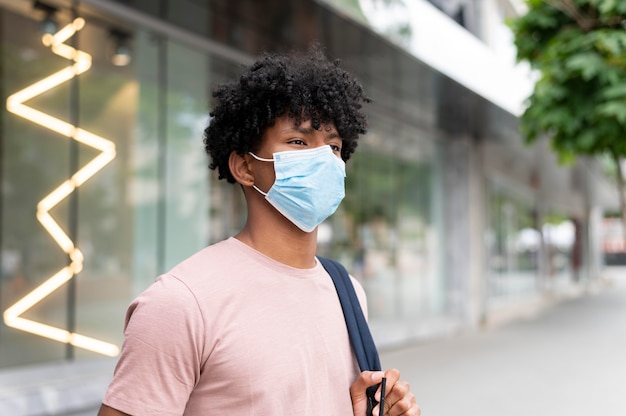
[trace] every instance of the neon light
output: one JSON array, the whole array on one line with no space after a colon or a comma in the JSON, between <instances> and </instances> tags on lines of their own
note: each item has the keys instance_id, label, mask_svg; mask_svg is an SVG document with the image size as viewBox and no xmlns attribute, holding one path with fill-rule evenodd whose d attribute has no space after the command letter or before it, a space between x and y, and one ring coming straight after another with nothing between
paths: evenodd
<instances>
[{"instance_id":1,"label":"neon light","mask_svg":"<svg viewBox=\"0 0 626 416\"><path fill-rule=\"evenodd\" d=\"M7 326L43 337L109 356L117 356L120 350L116 345L24 318L20 316L66 283L82 270L84 257L82 253L48 211L52 209L114 159L116 155L115 146L113 142L23 104L25 102L68 81L90 69L92 60L90 55L63 43L84 27L85 23L84 19L78 18L53 35L47 34L42 37L43 44L51 48L52 52L75 63L7 97L7 110L31 122L100 151L100 153L41 200L37 205L37 219L58 245L70 257L71 263L60 270L6 310L3 315L4 321Z\"/></svg>"}]
</instances>

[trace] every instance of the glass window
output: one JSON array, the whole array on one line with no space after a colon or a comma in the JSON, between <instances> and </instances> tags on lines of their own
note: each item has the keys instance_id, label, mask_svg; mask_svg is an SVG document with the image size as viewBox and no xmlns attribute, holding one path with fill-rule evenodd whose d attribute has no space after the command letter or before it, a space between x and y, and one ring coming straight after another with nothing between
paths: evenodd
<instances>
[{"instance_id":1,"label":"glass window","mask_svg":"<svg viewBox=\"0 0 626 416\"><path fill-rule=\"evenodd\" d=\"M15 328L15 313L9 326L0 324L0 367L71 358L86 359L113 353L121 345L124 314L129 302L163 272L200 249L235 234L245 222L246 208L240 187L217 180L217 173L208 170L209 160L203 149L202 135L208 121L211 87L240 73L240 65L182 44L139 27L128 33L133 57L127 66L114 66L111 60L113 19L87 20L66 43L79 49L91 62L56 86L27 101L27 105L69 127L66 133L52 131L49 117L41 122L3 109L1 129L2 145L1 253L0 308L3 312L40 288L48 291L17 315L45 327ZM339 211L319 228L319 253L342 261L367 290L371 321L408 326L418 318L446 313L445 283L441 266L441 184L437 149L432 136L432 111L415 123L406 114L422 107L423 91L411 76L408 60L395 57L386 63L385 73L395 75L380 81L381 60L375 58L381 39L374 37L369 43L352 28L350 39L369 52L352 54L347 62L364 75L365 90L375 99L369 132L348 164L347 196ZM26 6L19 12L2 11L2 89L7 97L56 72L66 70L73 63L44 45L36 16ZM61 186L78 171L82 178L66 193ZM61 25L70 23L69 11L58 11ZM77 334L78 346L69 346L68 331ZM57 199L42 210L40 203L50 196ZM412 80L406 92L400 79ZM265 33L264 42L277 33ZM81 140L70 137L80 130Z\"/></svg>"},{"instance_id":2,"label":"glass window","mask_svg":"<svg viewBox=\"0 0 626 416\"><path fill-rule=\"evenodd\" d=\"M38 114L19 116L4 110L2 116L2 191L2 272L0 304L3 312L23 298L35 288L61 271L61 277L67 276L68 257L53 236L62 239L63 245L77 236L70 231L72 206L76 199L59 198L51 193L68 178L70 164L76 164L75 146L70 140L34 122L41 119ZM3 98L15 94L67 66L65 59L54 54L42 42L37 22L26 17L3 11L1 57L3 64L2 84ZM0 366L17 365L59 359L65 356L65 345L2 325L0 329ZM19 318L42 323L52 327L66 327L68 322L68 286L60 283L58 290L49 290L45 301L25 301L9 320L14 325L20 324ZM41 94L24 102L28 107L62 120L70 120L70 84L66 82L52 87L49 82ZM39 204L46 198L53 203L41 211L50 215L54 222L47 221L50 229L45 229L37 218ZM65 231L59 233L56 226Z\"/></svg>"},{"instance_id":3,"label":"glass window","mask_svg":"<svg viewBox=\"0 0 626 416\"><path fill-rule=\"evenodd\" d=\"M202 134L208 120L208 59L204 54L177 44L168 42L167 46L167 83L165 87L166 103L166 133L165 190L165 259L163 271L169 269L207 244L208 211L207 172L208 161L202 140Z\"/></svg>"},{"instance_id":4,"label":"glass window","mask_svg":"<svg viewBox=\"0 0 626 416\"><path fill-rule=\"evenodd\" d=\"M136 77L136 64L117 67L112 64L106 52L110 29L87 21L84 28L78 33L80 47L92 54L93 62L91 68L76 79L79 86L78 120L80 128L98 136L102 142L115 148L114 158L106 165L97 170L77 191L78 207L75 217L77 232L77 245L82 251L85 257L83 270L72 280L76 287L76 297L68 313L75 316L76 326L74 332L119 346L122 339L119 323L123 323L125 307L129 302L135 257L135 220L133 208L137 198L134 193L132 164L136 150L137 110L139 106L139 87ZM85 166L100 155L93 147L80 144L78 148L80 159L79 166ZM93 351L78 347L75 351L79 356L93 357ZM62 172L66 167L59 166Z\"/></svg>"},{"instance_id":5,"label":"glass window","mask_svg":"<svg viewBox=\"0 0 626 416\"><path fill-rule=\"evenodd\" d=\"M558 291L565 289L577 279L582 271L582 232L580 222L559 211L551 211L543 217L542 232L545 250L546 267L545 274L545 289Z\"/></svg>"},{"instance_id":6,"label":"glass window","mask_svg":"<svg viewBox=\"0 0 626 416\"><path fill-rule=\"evenodd\" d=\"M320 230L318 237L320 254L339 259L362 284L368 295L369 319L373 324L385 322L398 326L416 325L417 319L445 313L445 287L439 260L441 255L438 208L441 199L437 191L440 178L436 162L437 154L434 142L419 138L420 133L407 127L399 128L389 121L372 116L371 129L347 164L346 197L338 212Z\"/></svg>"},{"instance_id":7,"label":"glass window","mask_svg":"<svg viewBox=\"0 0 626 416\"><path fill-rule=\"evenodd\" d=\"M208 157L205 153L201 135L208 121L209 85L234 75L238 66L139 29L130 35L133 54L129 66L114 66L111 61L111 28L98 21L87 21L65 44L80 45L81 57L91 61L76 74L24 103L45 115L3 113L1 278L0 305L3 311L43 290L45 294L9 317L9 325L0 325L0 367L67 358L90 358L113 353L121 345L124 314L129 302L161 273L210 243L225 238L241 225L246 214L239 189L216 179L208 169ZM2 12L2 61L6 64L1 87L9 96L73 63L45 46L35 17ZM71 128L66 136L50 129L54 124L81 128L78 140L71 140ZM82 176L77 187L58 188L77 172ZM77 333L78 345L70 348L67 332ZM54 199L42 216L41 201ZM66 13L59 11L60 24L70 23ZM19 318L27 319L31 329L15 324ZM42 119L46 114L60 120Z\"/></svg>"},{"instance_id":8,"label":"glass window","mask_svg":"<svg viewBox=\"0 0 626 416\"><path fill-rule=\"evenodd\" d=\"M495 298L527 295L534 293L539 289L538 284L542 238L540 232L536 227L533 205L530 200L512 192L503 185L491 183L488 192L488 225L486 233L488 282L488 293L490 298Z\"/></svg>"}]
</instances>

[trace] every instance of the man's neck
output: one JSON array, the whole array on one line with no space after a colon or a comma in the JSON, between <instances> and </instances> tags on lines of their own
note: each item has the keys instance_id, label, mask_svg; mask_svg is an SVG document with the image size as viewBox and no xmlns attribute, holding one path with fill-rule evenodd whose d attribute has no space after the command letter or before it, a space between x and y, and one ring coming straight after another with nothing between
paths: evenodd
<instances>
[{"instance_id":1,"label":"man's neck","mask_svg":"<svg viewBox=\"0 0 626 416\"><path fill-rule=\"evenodd\" d=\"M305 233L294 227L277 227L271 231L264 227L252 227L247 224L235 237L244 243L274 260L292 267L305 269L314 267L317 241L317 229L310 233Z\"/></svg>"}]
</instances>

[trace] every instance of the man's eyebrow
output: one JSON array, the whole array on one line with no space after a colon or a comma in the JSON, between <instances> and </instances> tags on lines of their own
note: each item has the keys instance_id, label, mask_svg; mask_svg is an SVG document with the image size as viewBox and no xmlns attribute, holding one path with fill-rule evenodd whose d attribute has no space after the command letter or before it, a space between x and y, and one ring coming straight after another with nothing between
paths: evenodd
<instances>
[{"instance_id":1,"label":"man's eyebrow","mask_svg":"<svg viewBox=\"0 0 626 416\"><path fill-rule=\"evenodd\" d=\"M315 130L311 127L293 126L291 127L283 130L284 133L290 133L294 132L304 134L313 134Z\"/></svg>"},{"instance_id":2,"label":"man's eyebrow","mask_svg":"<svg viewBox=\"0 0 626 416\"><path fill-rule=\"evenodd\" d=\"M308 135L313 134L316 130L312 127L293 126L284 130L283 129L283 133L290 133L294 132L303 134ZM332 130L334 131L329 132L327 138L340 138L340 136L336 130Z\"/></svg>"}]
</instances>

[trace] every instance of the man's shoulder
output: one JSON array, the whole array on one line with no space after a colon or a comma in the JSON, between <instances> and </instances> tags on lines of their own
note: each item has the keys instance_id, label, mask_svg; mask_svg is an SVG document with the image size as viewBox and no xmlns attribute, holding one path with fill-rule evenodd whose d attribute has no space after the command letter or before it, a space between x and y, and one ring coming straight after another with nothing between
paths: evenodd
<instances>
[{"instance_id":1,"label":"man's shoulder","mask_svg":"<svg viewBox=\"0 0 626 416\"><path fill-rule=\"evenodd\" d=\"M196 252L173 267L168 273L169 274L181 277L191 274L200 273L205 273L211 271L219 271L232 265L241 255L231 238L209 245Z\"/></svg>"}]
</instances>

